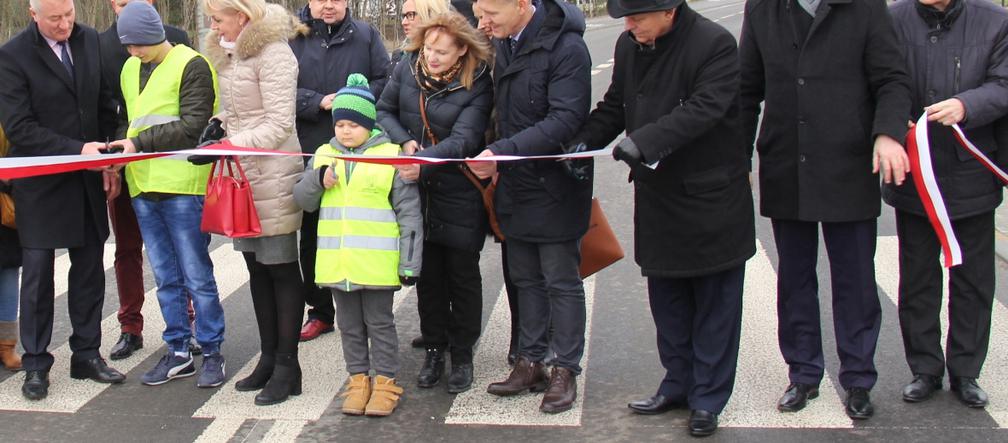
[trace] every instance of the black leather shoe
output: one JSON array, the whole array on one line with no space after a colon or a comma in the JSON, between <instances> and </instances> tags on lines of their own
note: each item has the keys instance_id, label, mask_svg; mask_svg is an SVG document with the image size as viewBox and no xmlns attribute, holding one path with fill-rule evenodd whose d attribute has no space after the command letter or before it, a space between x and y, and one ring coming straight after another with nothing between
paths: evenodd
<instances>
[{"instance_id":1,"label":"black leather shoe","mask_svg":"<svg viewBox=\"0 0 1008 443\"><path fill-rule=\"evenodd\" d=\"M411 341L411 347L416 348L424 349L427 345L425 338L421 335L416 337Z\"/></svg>"},{"instance_id":2,"label":"black leather shoe","mask_svg":"<svg viewBox=\"0 0 1008 443\"><path fill-rule=\"evenodd\" d=\"M108 366L103 358L96 357L89 360L71 362L70 375L72 379L89 379L101 383L119 384L125 380L125 376L118 371Z\"/></svg>"},{"instance_id":3,"label":"black leather shoe","mask_svg":"<svg viewBox=\"0 0 1008 443\"><path fill-rule=\"evenodd\" d=\"M860 420L870 418L874 412L874 408L871 402L868 389L860 388L851 388L847 390L847 398L845 402L845 409L848 416L853 419Z\"/></svg>"},{"instance_id":4,"label":"black leather shoe","mask_svg":"<svg viewBox=\"0 0 1008 443\"><path fill-rule=\"evenodd\" d=\"M697 437L702 437L711 435L717 430L718 424L718 415L709 411L701 410L692 410L688 423L690 435Z\"/></svg>"},{"instance_id":5,"label":"black leather shoe","mask_svg":"<svg viewBox=\"0 0 1008 443\"><path fill-rule=\"evenodd\" d=\"M681 400L665 396L661 394L656 394L646 399L633 401L627 404L627 407L637 414L648 415L657 415L675 409L682 409L687 406L686 402Z\"/></svg>"},{"instance_id":6,"label":"black leather shoe","mask_svg":"<svg viewBox=\"0 0 1008 443\"><path fill-rule=\"evenodd\" d=\"M110 355L110 359L115 360L121 360L129 357L136 351L143 348L143 340L142 336L129 333L122 333L116 343L111 350Z\"/></svg>"},{"instance_id":7,"label":"black leather shoe","mask_svg":"<svg viewBox=\"0 0 1008 443\"><path fill-rule=\"evenodd\" d=\"M778 401L777 409L782 412L794 412L799 411L807 405L807 401L813 399L817 398L819 394L818 387L806 384L798 383L791 383L782 397Z\"/></svg>"},{"instance_id":8,"label":"black leather shoe","mask_svg":"<svg viewBox=\"0 0 1008 443\"><path fill-rule=\"evenodd\" d=\"M983 408L987 406L988 402L988 394L978 386L976 379L963 377L953 377L950 383L951 390L956 393L957 398L968 407L973 408Z\"/></svg>"},{"instance_id":9,"label":"black leather shoe","mask_svg":"<svg viewBox=\"0 0 1008 443\"><path fill-rule=\"evenodd\" d=\"M48 371L36 370L28 370L25 375L25 380L22 389L22 393L25 398L29 400L41 400L47 397L49 385L48 375Z\"/></svg>"},{"instance_id":10,"label":"black leather shoe","mask_svg":"<svg viewBox=\"0 0 1008 443\"><path fill-rule=\"evenodd\" d=\"M914 403L924 401L930 398L934 392L942 388L942 382L941 378L924 374L916 374L912 382L905 386L903 390L903 401Z\"/></svg>"},{"instance_id":11,"label":"black leather shoe","mask_svg":"<svg viewBox=\"0 0 1008 443\"><path fill-rule=\"evenodd\" d=\"M456 394L464 392L470 389L473 381L473 365L470 363L454 364L453 362L447 384L447 390L449 393Z\"/></svg>"},{"instance_id":12,"label":"black leather shoe","mask_svg":"<svg viewBox=\"0 0 1008 443\"><path fill-rule=\"evenodd\" d=\"M421 388L429 388L438 384L443 374L445 363L443 351L438 348L428 348L426 353L425 360L417 378L417 386Z\"/></svg>"}]
</instances>

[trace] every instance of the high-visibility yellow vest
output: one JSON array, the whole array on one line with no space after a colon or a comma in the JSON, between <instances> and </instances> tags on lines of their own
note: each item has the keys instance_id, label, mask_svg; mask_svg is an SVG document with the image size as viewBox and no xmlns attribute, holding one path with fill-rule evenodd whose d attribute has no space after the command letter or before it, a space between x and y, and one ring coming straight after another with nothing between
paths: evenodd
<instances>
[{"instance_id":1,"label":"high-visibility yellow vest","mask_svg":"<svg viewBox=\"0 0 1008 443\"><path fill-rule=\"evenodd\" d=\"M121 72L121 84L129 121L127 137L133 138L150 127L180 120L180 100L179 93L185 67L195 57L203 56L185 45L175 45L160 64L153 70L143 91L139 91L141 60L131 56L126 62ZM126 166L126 180L132 197L148 192L194 195L205 195L206 184L212 165L194 166L184 159L159 158L132 162ZM217 113L218 99L217 74L211 66L214 88L214 113Z\"/></svg>"},{"instance_id":2,"label":"high-visibility yellow vest","mask_svg":"<svg viewBox=\"0 0 1008 443\"><path fill-rule=\"evenodd\" d=\"M349 291L350 284L365 286L398 286L399 248L400 231L395 212L390 203L389 197L392 189L395 170L392 166L364 163L356 163L348 182L344 160L326 156L338 154L329 144L319 147L314 158L316 170L326 164L335 169L339 184L325 191L321 200L315 276L318 285L331 286L344 283ZM385 143L364 150L364 155L399 156L400 146L390 143Z\"/></svg>"}]
</instances>

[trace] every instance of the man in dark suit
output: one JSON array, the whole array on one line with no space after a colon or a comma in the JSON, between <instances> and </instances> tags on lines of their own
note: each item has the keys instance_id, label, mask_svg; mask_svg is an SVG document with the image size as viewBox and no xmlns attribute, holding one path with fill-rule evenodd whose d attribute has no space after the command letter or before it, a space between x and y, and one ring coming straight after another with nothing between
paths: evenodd
<instances>
[{"instance_id":1,"label":"man in dark suit","mask_svg":"<svg viewBox=\"0 0 1008 443\"><path fill-rule=\"evenodd\" d=\"M67 302L73 332L68 343L72 351L70 376L76 379L89 379L104 383L121 383L126 377L108 366L98 353L101 342L101 311L104 299L103 245L109 235L105 200L118 194L119 176L110 170L73 172L13 180L13 189L20 240L24 248L21 296L21 335L25 352L22 362L27 375L21 392L27 399L38 400L48 396L48 373L55 360L47 349L51 341L54 298L54 267L55 249L68 248L71 264ZM105 143L82 141L101 139L113 133L116 125L113 92L103 80L99 55L98 32L75 22L74 0L30 0L31 23L0 48L0 122L6 130L11 144L10 156L23 157L54 155L99 154Z\"/></svg>"},{"instance_id":2,"label":"man in dark suit","mask_svg":"<svg viewBox=\"0 0 1008 443\"><path fill-rule=\"evenodd\" d=\"M878 377L873 361L882 314L873 270L878 218L881 209L879 179L902 184L909 169L907 156L900 143L907 130L906 113L910 106L909 81L885 0L750 0L746 5L740 45L741 87L741 119L749 147L754 144L761 101L766 103L758 140L761 214L771 219L779 259L778 286L779 346L789 369L790 384L778 404L779 411L796 412L817 396L824 369L816 269L820 224L830 263L834 328L840 362L839 383L847 391L846 412L853 419L865 419L874 414L869 394Z\"/></svg>"},{"instance_id":3,"label":"man in dark suit","mask_svg":"<svg viewBox=\"0 0 1008 443\"><path fill-rule=\"evenodd\" d=\"M114 263L119 301L118 319L121 326L120 338L110 351L110 359L115 360L127 358L143 346L143 318L141 312L144 301L142 239L125 180L121 180L123 190L113 201L109 202L108 209L112 230L115 236L115 259ZM120 82L120 73L125 62L130 56L126 49L120 42L116 21L110 27L99 35L101 61L103 76L115 92L121 120L126 120ZM171 44L190 46L190 41L185 31L175 27L163 25L167 39ZM109 0L117 17L124 6L133 0ZM194 341L190 346L190 352L198 355L199 347ZM190 324L194 313L190 302ZM136 0L153 4L154 0Z\"/></svg>"}]
</instances>

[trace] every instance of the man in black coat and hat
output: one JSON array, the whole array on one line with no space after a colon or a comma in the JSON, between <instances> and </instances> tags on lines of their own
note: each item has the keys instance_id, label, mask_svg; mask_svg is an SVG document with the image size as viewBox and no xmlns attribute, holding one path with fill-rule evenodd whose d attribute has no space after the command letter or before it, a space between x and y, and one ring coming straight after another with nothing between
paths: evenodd
<instances>
[{"instance_id":1,"label":"man in black coat and hat","mask_svg":"<svg viewBox=\"0 0 1008 443\"><path fill-rule=\"evenodd\" d=\"M790 384L776 407L781 411L796 412L817 396L824 369L816 268L820 225L830 262L834 327L840 363L839 382L846 391L846 412L852 419L868 419L874 411L869 394L877 379L874 357L882 314L873 270L878 218L881 209L879 173L885 182L903 183L910 163L900 142L906 134L909 102L908 78L885 0L751 0L746 3L740 46L741 84L740 114L749 147L755 138L761 101L765 107L756 148L759 154L760 213L771 219L778 256L778 341L788 367Z\"/></svg>"},{"instance_id":2,"label":"man in black coat and hat","mask_svg":"<svg viewBox=\"0 0 1008 443\"><path fill-rule=\"evenodd\" d=\"M734 37L723 27L697 14L682 0L608 0L609 15L624 19L627 31L617 39L613 77L604 99L599 103L576 138L591 148L603 148L626 130L626 136L614 148L613 156L629 165L635 191L635 259L647 279L650 307L656 327L659 355L666 372L654 396L627 405L638 414L658 414L674 408L690 408L689 432L695 436L711 435L717 428L717 417L728 401L733 389L740 336L745 263L755 252L754 214L748 177L748 154L741 134L737 101L739 92L737 47Z\"/></svg>"}]
</instances>

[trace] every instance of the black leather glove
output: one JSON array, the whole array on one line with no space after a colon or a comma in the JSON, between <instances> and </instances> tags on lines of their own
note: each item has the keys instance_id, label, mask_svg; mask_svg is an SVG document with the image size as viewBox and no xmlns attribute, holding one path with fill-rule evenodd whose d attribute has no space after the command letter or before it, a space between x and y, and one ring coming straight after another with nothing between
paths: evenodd
<instances>
[{"instance_id":1,"label":"black leather glove","mask_svg":"<svg viewBox=\"0 0 1008 443\"><path fill-rule=\"evenodd\" d=\"M641 164L643 160L642 154L633 141L628 136L622 140L614 147L613 154L614 159L625 162L632 168Z\"/></svg>"},{"instance_id":2,"label":"black leather glove","mask_svg":"<svg viewBox=\"0 0 1008 443\"><path fill-rule=\"evenodd\" d=\"M222 121L216 118L212 118L202 132L198 142L202 145L206 142L211 141L217 142L226 135L225 131L222 126Z\"/></svg>"},{"instance_id":3,"label":"black leather glove","mask_svg":"<svg viewBox=\"0 0 1008 443\"><path fill-rule=\"evenodd\" d=\"M210 155L191 155L187 157L187 161L194 165L204 165L213 163L222 158L222 156ZM202 148L219 143L219 139L215 139L211 140L207 140L203 141L196 147L197 149Z\"/></svg>"},{"instance_id":4,"label":"black leather glove","mask_svg":"<svg viewBox=\"0 0 1008 443\"><path fill-rule=\"evenodd\" d=\"M418 277L408 276L400 276L399 278L402 285L405 286L413 286L417 283Z\"/></svg>"},{"instance_id":5,"label":"black leather glove","mask_svg":"<svg viewBox=\"0 0 1008 443\"><path fill-rule=\"evenodd\" d=\"M593 160L589 158L584 159L574 159L564 160L561 162L567 175L577 180L582 181L590 179L592 175L592 168ZM562 148L565 154L581 153L589 150L588 146L583 142L576 140Z\"/></svg>"}]
</instances>

